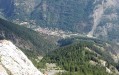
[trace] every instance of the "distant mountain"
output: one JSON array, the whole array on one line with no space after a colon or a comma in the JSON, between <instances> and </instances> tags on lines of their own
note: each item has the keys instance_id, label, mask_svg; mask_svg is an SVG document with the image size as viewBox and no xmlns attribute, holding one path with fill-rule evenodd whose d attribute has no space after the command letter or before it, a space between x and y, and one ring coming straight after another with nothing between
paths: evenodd
<instances>
[{"instance_id":1,"label":"distant mountain","mask_svg":"<svg viewBox=\"0 0 119 75\"><path fill-rule=\"evenodd\" d=\"M57 28L66 31L76 32L81 34L86 35L89 37L99 37L97 38L112 40L118 42L119 34L118 36L119 28L119 21L118 23L119 17L119 4L118 6L119 1L117 0L64 0L25 0L0 0L0 11L11 21L15 23L27 22L31 25L38 25L42 27L55 28Z\"/></svg>"},{"instance_id":2,"label":"distant mountain","mask_svg":"<svg viewBox=\"0 0 119 75\"><path fill-rule=\"evenodd\" d=\"M18 48L11 42L7 40L0 40L0 75L44 75L36 68L35 67L32 63L22 51Z\"/></svg>"},{"instance_id":3,"label":"distant mountain","mask_svg":"<svg viewBox=\"0 0 119 75\"><path fill-rule=\"evenodd\" d=\"M118 66L119 67L118 63L119 61L119 53L118 49L119 51L119 46L115 44L96 39L82 38L77 38L76 40L76 37L74 41L73 39L73 43L69 45L64 46L66 47L62 47L58 49L57 49L54 51L47 54L42 60L43 63L57 63L55 64L61 68L61 70L66 70L62 73L56 74L59 75L117 75L119 74L118 70L119 70Z\"/></svg>"}]
</instances>

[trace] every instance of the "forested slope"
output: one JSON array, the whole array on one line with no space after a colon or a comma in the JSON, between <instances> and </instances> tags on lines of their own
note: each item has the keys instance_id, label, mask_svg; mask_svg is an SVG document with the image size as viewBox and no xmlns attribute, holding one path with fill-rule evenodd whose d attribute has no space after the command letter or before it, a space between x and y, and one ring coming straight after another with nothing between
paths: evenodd
<instances>
[{"instance_id":1,"label":"forested slope","mask_svg":"<svg viewBox=\"0 0 119 75\"><path fill-rule=\"evenodd\" d=\"M117 61L114 60L116 59L112 57L114 56L116 56L118 60L118 55L117 57L118 51L117 53L115 49L114 51L112 44L110 43L99 40L93 39L86 39L80 38L80 41L78 40L74 43L64 47L62 47L52 52L51 52L45 56L42 60L43 63L55 63L64 70L66 70L66 73L60 74L58 75L115 75L117 72L116 68L118 65L117 66ZM116 44L115 47L116 49Z\"/></svg>"},{"instance_id":2,"label":"forested slope","mask_svg":"<svg viewBox=\"0 0 119 75\"><path fill-rule=\"evenodd\" d=\"M5 39L10 40L18 47L22 50L23 50L24 53L31 59L37 58L37 56L41 56L44 55L49 49L49 51L54 49L56 47L55 43L52 42L46 39L44 39L44 37L38 33L34 31L23 26L20 26L4 20L2 19L0 19L0 39Z\"/></svg>"}]
</instances>

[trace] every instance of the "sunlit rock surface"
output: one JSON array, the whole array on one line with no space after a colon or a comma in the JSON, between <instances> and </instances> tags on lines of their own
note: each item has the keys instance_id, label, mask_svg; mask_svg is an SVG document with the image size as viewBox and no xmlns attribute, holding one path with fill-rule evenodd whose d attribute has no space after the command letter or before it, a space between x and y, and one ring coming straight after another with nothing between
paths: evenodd
<instances>
[{"instance_id":1,"label":"sunlit rock surface","mask_svg":"<svg viewBox=\"0 0 119 75\"><path fill-rule=\"evenodd\" d=\"M0 65L1 63L0 70L0 75L10 75L8 74L13 75L44 75L36 68L35 67L32 63L22 51L18 48L11 42L6 40L1 40L0 43L0 63L1 61Z\"/></svg>"}]
</instances>

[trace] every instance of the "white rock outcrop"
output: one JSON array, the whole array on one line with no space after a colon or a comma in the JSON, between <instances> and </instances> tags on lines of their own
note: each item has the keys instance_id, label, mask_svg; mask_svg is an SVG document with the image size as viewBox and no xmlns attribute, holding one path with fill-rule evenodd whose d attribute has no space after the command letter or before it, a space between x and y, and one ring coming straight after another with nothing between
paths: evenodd
<instances>
[{"instance_id":1,"label":"white rock outcrop","mask_svg":"<svg viewBox=\"0 0 119 75\"><path fill-rule=\"evenodd\" d=\"M0 64L2 65L0 71L0 75L7 75L8 74L9 75L9 74L12 75L43 75L32 63L22 51L18 48L11 42L6 40L1 40L0 43ZM7 74L5 73L7 72Z\"/></svg>"}]
</instances>

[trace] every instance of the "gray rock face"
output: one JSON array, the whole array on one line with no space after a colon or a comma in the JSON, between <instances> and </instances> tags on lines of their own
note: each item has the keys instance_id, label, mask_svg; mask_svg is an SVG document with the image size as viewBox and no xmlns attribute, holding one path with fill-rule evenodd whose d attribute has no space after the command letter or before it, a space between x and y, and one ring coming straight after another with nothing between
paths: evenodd
<instances>
[{"instance_id":1,"label":"gray rock face","mask_svg":"<svg viewBox=\"0 0 119 75\"><path fill-rule=\"evenodd\" d=\"M36 68L35 67L32 63L20 49L19 49L9 41L5 40L1 40L0 43L0 63L1 61L0 65L1 63L0 70L0 75L44 75Z\"/></svg>"}]
</instances>

